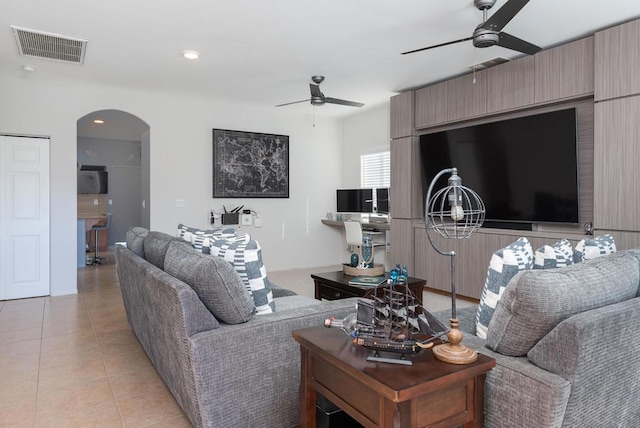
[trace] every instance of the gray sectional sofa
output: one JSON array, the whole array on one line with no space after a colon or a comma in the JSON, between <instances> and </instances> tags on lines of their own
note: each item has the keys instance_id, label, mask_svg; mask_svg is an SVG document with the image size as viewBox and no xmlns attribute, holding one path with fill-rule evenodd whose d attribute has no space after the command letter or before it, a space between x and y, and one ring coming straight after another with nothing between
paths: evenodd
<instances>
[{"instance_id":1,"label":"gray sectional sofa","mask_svg":"<svg viewBox=\"0 0 640 428\"><path fill-rule=\"evenodd\" d=\"M486 341L476 336L476 306L459 310L460 328L465 334L463 343L496 360L496 367L487 374L485 386L485 428L532 428L551 427L584 428L599 427L634 428L640 426L640 250L627 250L561 268L546 270L531 270L518 273L508 284L489 323ZM440 312L435 315L446 323L450 312Z\"/></svg>"},{"instance_id":2,"label":"gray sectional sofa","mask_svg":"<svg viewBox=\"0 0 640 428\"><path fill-rule=\"evenodd\" d=\"M290 336L293 330L320 325L329 316L343 317L354 311L355 299L320 302L271 285L276 312L263 315L252 315L252 301L229 285L239 280L227 261L196 251L189 243L165 234L134 228L127 233L127 248L116 247L117 270L128 320L145 351L195 427L293 427L299 424L299 384L300 362L299 348ZM520 272L510 281L497 305L488 327L486 340L476 336L476 307L459 310L460 328L465 334L464 343L481 353L496 359L496 367L487 374L485 385L485 426L489 428L594 427L640 427L640 250L628 250L561 268ZM447 324L450 313L446 311L434 314Z\"/></svg>"},{"instance_id":3,"label":"gray sectional sofa","mask_svg":"<svg viewBox=\"0 0 640 428\"><path fill-rule=\"evenodd\" d=\"M134 228L127 233L127 248L118 246L116 250L117 272L129 323L156 369L194 426L201 427L291 427L299 425L299 392L300 358L299 347L290 335L292 331L321 324L330 316L343 317L354 311L355 299L322 302L273 286L272 291L276 312L263 315L247 315L247 307L253 304L227 284L240 280L227 261L194 250L188 243L165 234ZM207 285L210 289L194 288L193 281ZM203 299L212 307L217 316L203 303ZM220 322L218 318L230 320L233 324ZM165 265L173 274L165 272Z\"/></svg>"}]
</instances>

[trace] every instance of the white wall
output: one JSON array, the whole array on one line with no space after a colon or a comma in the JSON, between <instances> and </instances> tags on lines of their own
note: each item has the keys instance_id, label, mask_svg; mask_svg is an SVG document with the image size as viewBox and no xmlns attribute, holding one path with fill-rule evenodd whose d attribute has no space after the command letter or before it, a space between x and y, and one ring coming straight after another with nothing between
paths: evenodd
<instances>
[{"instance_id":1,"label":"white wall","mask_svg":"<svg viewBox=\"0 0 640 428\"><path fill-rule=\"evenodd\" d=\"M141 194L142 204L141 213L141 227L148 229L150 228L150 183L147 177L150 177L150 131L148 130L141 135Z\"/></svg>"},{"instance_id":2,"label":"white wall","mask_svg":"<svg viewBox=\"0 0 640 428\"><path fill-rule=\"evenodd\" d=\"M343 140L342 155L344 160L342 173L343 177L342 188L359 188L361 184L360 179L360 157L362 154L386 150L390 150L390 111L389 102L384 105L349 117L343 120Z\"/></svg>"},{"instance_id":3,"label":"white wall","mask_svg":"<svg viewBox=\"0 0 640 428\"><path fill-rule=\"evenodd\" d=\"M342 188L357 188L361 186L360 173L360 155L367 153L390 150L390 107L388 103L382 106L343 119L343 133L342 137L343 143L342 149L343 165L342 177L343 176ZM391 266L390 256L380 247L375 253L375 263L383 263L388 270ZM343 248L342 253L343 262L347 261L350 254Z\"/></svg>"},{"instance_id":4,"label":"white wall","mask_svg":"<svg viewBox=\"0 0 640 428\"><path fill-rule=\"evenodd\" d=\"M0 76L0 132L24 135L45 135L51 137L51 295L76 293L76 121L88 113L105 109L117 109L136 115L150 126L150 184L151 228L173 234L179 221L189 225L204 227L208 225L208 211L227 205L243 204L259 212L264 221L263 228L248 228L261 244L267 269L272 270L330 265L342 262L343 243L339 232L320 223L320 219L335 205L335 189L342 186L343 156L342 144L343 134L342 120L316 117L314 129L311 115L294 112L290 109L261 108L175 94L128 90L91 84L49 80L43 75L28 78ZM221 128L290 135L290 199L212 200L212 128ZM185 199L186 208L176 208L176 199Z\"/></svg>"}]
</instances>

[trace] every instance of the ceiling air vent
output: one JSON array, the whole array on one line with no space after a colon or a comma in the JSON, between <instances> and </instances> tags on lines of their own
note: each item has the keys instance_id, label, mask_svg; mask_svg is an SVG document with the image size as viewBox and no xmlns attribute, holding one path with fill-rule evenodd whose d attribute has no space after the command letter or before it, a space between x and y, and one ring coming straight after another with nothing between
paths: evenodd
<instances>
[{"instance_id":1,"label":"ceiling air vent","mask_svg":"<svg viewBox=\"0 0 640 428\"><path fill-rule=\"evenodd\" d=\"M83 64L87 44L87 40L75 38L11 26L17 43L18 50L21 55L59 61L69 62L79 64Z\"/></svg>"},{"instance_id":2,"label":"ceiling air vent","mask_svg":"<svg viewBox=\"0 0 640 428\"><path fill-rule=\"evenodd\" d=\"M489 68L509 61L508 59L501 57L497 57L471 66L469 67L473 70L480 70Z\"/></svg>"}]
</instances>

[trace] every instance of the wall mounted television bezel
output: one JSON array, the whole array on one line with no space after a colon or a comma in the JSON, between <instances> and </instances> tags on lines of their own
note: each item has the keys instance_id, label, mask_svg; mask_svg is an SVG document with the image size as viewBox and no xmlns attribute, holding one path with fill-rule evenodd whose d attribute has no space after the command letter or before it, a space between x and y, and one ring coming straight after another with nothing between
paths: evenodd
<instances>
[{"instance_id":1,"label":"wall mounted television bezel","mask_svg":"<svg viewBox=\"0 0 640 428\"><path fill-rule=\"evenodd\" d=\"M336 212L341 213L373 213L373 189L336 189Z\"/></svg>"},{"instance_id":2,"label":"wall mounted television bezel","mask_svg":"<svg viewBox=\"0 0 640 428\"><path fill-rule=\"evenodd\" d=\"M422 166L423 197L432 178L443 168L456 167L464 185L477 192L486 205L486 222L543 224L579 224L579 197L577 115L575 108L569 108L420 135L420 146ZM446 175L436 185L435 190L446 186Z\"/></svg>"}]
</instances>

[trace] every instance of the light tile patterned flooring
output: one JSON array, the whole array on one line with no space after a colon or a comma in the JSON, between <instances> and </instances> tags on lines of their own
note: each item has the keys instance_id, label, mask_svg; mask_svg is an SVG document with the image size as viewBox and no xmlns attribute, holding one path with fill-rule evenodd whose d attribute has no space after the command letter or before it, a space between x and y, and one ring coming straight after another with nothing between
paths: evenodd
<instances>
[{"instance_id":1,"label":"light tile patterned flooring","mask_svg":"<svg viewBox=\"0 0 640 428\"><path fill-rule=\"evenodd\" d=\"M113 261L113 255L109 254L106 265L78 269L78 295L26 299L0 302L0 427L191 427L190 423L155 370L130 328L126 318Z\"/></svg>"},{"instance_id":2,"label":"light tile patterned flooring","mask_svg":"<svg viewBox=\"0 0 640 428\"><path fill-rule=\"evenodd\" d=\"M155 370L130 328L126 318L112 254L108 254L106 264L78 269L78 295L0 301L0 427L191 427L190 423ZM312 272L336 270L331 267L308 270L293 270L269 274L272 280L301 294L313 297L313 282L310 277ZM425 305L431 312L449 307L449 298L425 292ZM459 301L460 307L471 303Z\"/></svg>"}]
</instances>

